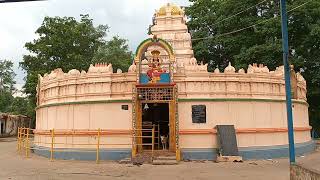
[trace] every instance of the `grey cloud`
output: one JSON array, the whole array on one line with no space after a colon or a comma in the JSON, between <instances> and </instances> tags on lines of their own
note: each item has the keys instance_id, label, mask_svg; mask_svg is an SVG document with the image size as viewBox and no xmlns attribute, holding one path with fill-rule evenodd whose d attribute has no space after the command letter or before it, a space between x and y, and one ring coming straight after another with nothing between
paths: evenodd
<instances>
[{"instance_id":1,"label":"grey cloud","mask_svg":"<svg viewBox=\"0 0 320 180\"><path fill-rule=\"evenodd\" d=\"M0 4L0 59L9 59L15 62L15 71L17 75L16 79L19 87L24 83L23 78L25 76L21 69L18 68L18 64L22 59L23 54L28 54L24 47L25 43L33 40L36 36L34 33L41 24L44 17L47 16L70 16L78 18L80 14L89 14L94 21L95 25L102 24L108 24L111 28L106 39L108 39L115 35L118 35L129 40L129 46L133 52L140 42L147 37L147 29L151 22L152 16L155 10L159 8L166 3L171 2L181 6L185 6L191 4L186 0L174 0L170 1L164 0L51 0L47 1L14 3L10 3Z\"/></svg>"}]
</instances>

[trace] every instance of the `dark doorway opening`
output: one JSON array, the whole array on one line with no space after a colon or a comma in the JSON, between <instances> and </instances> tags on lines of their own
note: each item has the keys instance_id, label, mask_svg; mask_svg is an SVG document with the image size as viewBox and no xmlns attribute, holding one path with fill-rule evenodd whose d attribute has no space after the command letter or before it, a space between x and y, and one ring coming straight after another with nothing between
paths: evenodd
<instances>
[{"instance_id":1,"label":"dark doorway opening","mask_svg":"<svg viewBox=\"0 0 320 180\"><path fill-rule=\"evenodd\" d=\"M150 129L155 128L155 139L154 141L155 143L154 148L160 150L168 150L170 145L169 142L169 103L142 103L142 129ZM143 143L152 143L152 138L144 138L142 139ZM142 132L144 137L145 136L152 136L152 132ZM147 149L151 149L151 146L145 146L142 148Z\"/></svg>"},{"instance_id":2,"label":"dark doorway opening","mask_svg":"<svg viewBox=\"0 0 320 180\"><path fill-rule=\"evenodd\" d=\"M5 123L1 122L1 134L4 134L5 130L4 124Z\"/></svg>"}]
</instances>

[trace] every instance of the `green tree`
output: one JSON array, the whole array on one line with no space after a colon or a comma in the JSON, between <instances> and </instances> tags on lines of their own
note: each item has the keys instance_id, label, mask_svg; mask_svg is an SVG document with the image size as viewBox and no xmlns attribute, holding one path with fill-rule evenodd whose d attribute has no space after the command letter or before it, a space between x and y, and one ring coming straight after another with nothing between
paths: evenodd
<instances>
[{"instance_id":1,"label":"green tree","mask_svg":"<svg viewBox=\"0 0 320 180\"><path fill-rule=\"evenodd\" d=\"M114 36L110 41L108 41L105 45L101 46L95 54L92 60L92 63L103 63L101 62L107 63L111 63L115 72L118 68L126 72L131 64L132 57L132 53L133 52L129 51L129 47L126 39L119 38L118 36Z\"/></svg>"},{"instance_id":2,"label":"green tree","mask_svg":"<svg viewBox=\"0 0 320 180\"><path fill-rule=\"evenodd\" d=\"M185 10L189 20L188 25L192 34L194 51L197 59L209 63L209 70L219 67L222 70L230 60L237 69L246 68L248 64L255 63L262 63L273 69L277 66L282 65L282 51L280 13L279 0L267 0L260 3L255 0L190 0L193 4ZM320 88L320 56L320 1L316 0L311 0L307 2L303 0L288 0L288 19L290 54L289 60L295 65L296 70L302 70L302 74L308 82L308 101L310 105L309 110L311 124L319 130L320 124L318 121L320 117Z\"/></svg>"},{"instance_id":3,"label":"green tree","mask_svg":"<svg viewBox=\"0 0 320 180\"><path fill-rule=\"evenodd\" d=\"M11 61L5 60L0 60L0 112L9 112L10 108L10 106L13 100L13 96L12 95L14 92L14 86L15 82L14 80L15 74L13 71L13 64Z\"/></svg>"},{"instance_id":4,"label":"green tree","mask_svg":"<svg viewBox=\"0 0 320 180\"><path fill-rule=\"evenodd\" d=\"M0 112L2 112L6 113L10 112L11 104L14 98L11 93L7 91L4 91L0 93Z\"/></svg>"},{"instance_id":5,"label":"green tree","mask_svg":"<svg viewBox=\"0 0 320 180\"><path fill-rule=\"evenodd\" d=\"M107 25L100 25L96 27L93 25L93 21L89 17L89 15L80 15L81 17L80 21L78 21L72 17L45 17L43 23L36 31L38 38L25 44L26 49L31 53L27 55L24 55L23 60L20 65L26 72L26 82L24 86L25 93L28 94L33 106L35 107L36 87L38 80L38 74L45 74L56 68L61 68L66 72L72 69L87 70L93 57L99 46L103 45L105 42L104 38L108 27Z\"/></svg>"},{"instance_id":6,"label":"green tree","mask_svg":"<svg viewBox=\"0 0 320 180\"><path fill-rule=\"evenodd\" d=\"M279 16L278 3L277 1L270 0L255 7L255 8L247 9L257 4L257 0L218 0L214 1L208 0L190 0L194 3L185 11L191 20L187 23L194 39L208 37L211 38L192 41L197 59L209 63L209 71L217 67L222 69L227 65L229 61L238 68L244 68L250 63L254 62L267 64L271 69L281 64L281 28L280 19L274 17ZM253 25L257 25L239 32L229 34L227 33ZM236 14L241 10L248 10L229 18L230 16ZM267 21L264 23L260 22Z\"/></svg>"},{"instance_id":7,"label":"green tree","mask_svg":"<svg viewBox=\"0 0 320 180\"><path fill-rule=\"evenodd\" d=\"M15 74L13 70L13 63L11 61L5 60L0 60L0 92L6 91L7 92L12 93L14 89L15 80L14 82L14 80Z\"/></svg>"},{"instance_id":8,"label":"green tree","mask_svg":"<svg viewBox=\"0 0 320 180\"><path fill-rule=\"evenodd\" d=\"M17 114L26 115L31 117L32 113L31 111L30 113L30 109L32 112L32 110L29 106L29 101L27 97L14 97L11 102L9 112L13 114Z\"/></svg>"}]
</instances>

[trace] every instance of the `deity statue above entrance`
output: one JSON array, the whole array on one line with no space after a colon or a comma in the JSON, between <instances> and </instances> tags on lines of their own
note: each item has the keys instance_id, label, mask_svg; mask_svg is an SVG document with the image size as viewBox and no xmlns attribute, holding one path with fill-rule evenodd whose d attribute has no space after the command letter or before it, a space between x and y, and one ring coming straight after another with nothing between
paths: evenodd
<instances>
[{"instance_id":1,"label":"deity statue above entrance","mask_svg":"<svg viewBox=\"0 0 320 180\"><path fill-rule=\"evenodd\" d=\"M151 52L152 56L149 60L145 60L141 61L143 69L140 75L141 80L140 83L143 84L149 84L166 83L170 83L169 64L164 62L163 61L160 56L160 51L156 50L154 50Z\"/></svg>"},{"instance_id":2,"label":"deity statue above entrance","mask_svg":"<svg viewBox=\"0 0 320 180\"><path fill-rule=\"evenodd\" d=\"M150 63L149 64L149 70L147 71L147 75L149 78L149 82L152 83L156 83L160 81L160 75L165 72L161 69L160 61L160 51L156 50L155 50L151 52L152 56L152 59Z\"/></svg>"}]
</instances>

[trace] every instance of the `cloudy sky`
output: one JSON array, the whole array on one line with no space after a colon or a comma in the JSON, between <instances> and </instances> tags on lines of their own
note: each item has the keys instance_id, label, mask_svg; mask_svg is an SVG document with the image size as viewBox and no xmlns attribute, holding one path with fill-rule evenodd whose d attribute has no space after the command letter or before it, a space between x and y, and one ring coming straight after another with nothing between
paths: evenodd
<instances>
[{"instance_id":1,"label":"cloudy sky","mask_svg":"<svg viewBox=\"0 0 320 180\"><path fill-rule=\"evenodd\" d=\"M25 76L22 70L18 67L23 55L28 53L24 47L25 43L33 40L36 36L34 32L41 24L45 16L69 16L76 17L78 20L80 14L89 14L93 20L95 25L102 24L106 24L111 27L107 36L106 39L110 38L115 35L128 39L130 48L133 52L142 39L147 38L147 29L151 22L154 11L163 5L169 2L182 6L186 6L190 4L187 0L50 0L46 1L11 3L0 3L0 59L7 59L13 61L15 66L14 69L17 75L16 79L18 89L22 86L24 82L23 78Z\"/></svg>"}]
</instances>

